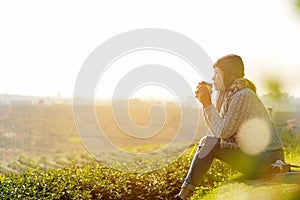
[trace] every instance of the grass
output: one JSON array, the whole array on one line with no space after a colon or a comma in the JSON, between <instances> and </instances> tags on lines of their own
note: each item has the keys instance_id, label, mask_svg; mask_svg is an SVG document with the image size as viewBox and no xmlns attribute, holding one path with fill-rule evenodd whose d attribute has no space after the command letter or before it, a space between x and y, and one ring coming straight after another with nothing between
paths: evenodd
<instances>
[{"instance_id":1,"label":"grass","mask_svg":"<svg viewBox=\"0 0 300 200\"><path fill-rule=\"evenodd\" d=\"M234 179L220 184L219 187L212 189L208 192L204 194L201 187L198 187L195 193L192 198L192 200L202 199L203 200L255 200L259 199L268 200L300 200L300 182L299 175L295 176L291 176L290 178L285 177L283 181L282 177L273 179L263 180L256 180L252 181L241 179Z\"/></svg>"},{"instance_id":2,"label":"grass","mask_svg":"<svg viewBox=\"0 0 300 200\"><path fill-rule=\"evenodd\" d=\"M239 183L228 183L224 184L217 188L211 191L201 199L204 200L255 200L259 199L268 200L295 200L300 198L300 189L299 185L295 184L283 184L277 183L279 184L265 185L259 186L251 185L244 183ZM193 200L199 199L200 195L195 194Z\"/></svg>"}]
</instances>

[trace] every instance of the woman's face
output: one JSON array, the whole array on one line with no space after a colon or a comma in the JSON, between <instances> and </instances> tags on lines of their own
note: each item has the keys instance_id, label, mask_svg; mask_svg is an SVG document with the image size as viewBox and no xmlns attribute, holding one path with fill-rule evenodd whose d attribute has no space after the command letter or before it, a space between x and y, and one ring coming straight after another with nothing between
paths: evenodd
<instances>
[{"instance_id":1,"label":"woman's face","mask_svg":"<svg viewBox=\"0 0 300 200\"><path fill-rule=\"evenodd\" d=\"M214 75L212 79L213 81L214 88L218 91L223 91L225 90L224 83L224 73L220 68L216 67L214 69Z\"/></svg>"}]
</instances>

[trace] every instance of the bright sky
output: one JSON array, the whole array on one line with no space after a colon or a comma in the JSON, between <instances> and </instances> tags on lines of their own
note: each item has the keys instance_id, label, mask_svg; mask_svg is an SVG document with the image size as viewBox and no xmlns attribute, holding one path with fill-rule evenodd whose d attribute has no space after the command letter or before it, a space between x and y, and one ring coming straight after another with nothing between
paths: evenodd
<instances>
[{"instance_id":1,"label":"bright sky","mask_svg":"<svg viewBox=\"0 0 300 200\"><path fill-rule=\"evenodd\" d=\"M236 0L192 0L188 1L176 0L132 0L128 1L120 0L99 1L71 0L63 1L19 0L1 0L0 5L0 59L0 93L31 95L55 96L59 93L64 97L71 97L77 75L84 61L93 50L103 42L118 34L135 29L146 28L159 28L172 30L187 36L199 44L206 51L213 61L226 54L233 53L241 55L245 63L247 76L256 83L260 93L266 92L263 82L264 78L277 77L282 81L284 90L300 98L300 61L299 57L300 47L300 16L296 13L292 0L250 0L246 1Z\"/></svg>"}]
</instances>

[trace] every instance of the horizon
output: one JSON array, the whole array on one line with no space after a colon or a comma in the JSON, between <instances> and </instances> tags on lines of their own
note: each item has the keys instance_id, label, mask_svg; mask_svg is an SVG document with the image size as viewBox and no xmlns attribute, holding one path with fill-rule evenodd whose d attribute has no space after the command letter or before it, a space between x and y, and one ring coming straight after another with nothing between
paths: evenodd
<instances>
[{"instance_id":1,"label":"horizon","mask_svg":"<svg viewBox=\"0 0 300 200\"><path fill-rule=\"evenodd\" d=\"M4 93L0 93L0 96L15 96L24 97L43 98L64 99L74 99L74 97L72 96L61 96L63 95L55 96L51 96L33 95L22 94ZM152 96L149 96L145 97L134 97L129 99L120 97L114 100L133 100L152 101L163 101L178 102L173 100L175 99L173 98L156 98ZM285 92L281 92L280 95L287 96L290 98L300 99L300 96L295 96L289 93ZM277 95L271 92L267 92L269 93L259 94L257 95L260 97L269 96L273 95ZM107 101L111 101L111 99L107 98L101 98L97 97L92 99L96 100ZM76 98L89 99L89 98L80 97L76 97ZM194 99L194 96L190 95L192 96L185 96L188 97L193 97ZM1 98L0 100L1 102Z\"/></svg>"}]
</instances>

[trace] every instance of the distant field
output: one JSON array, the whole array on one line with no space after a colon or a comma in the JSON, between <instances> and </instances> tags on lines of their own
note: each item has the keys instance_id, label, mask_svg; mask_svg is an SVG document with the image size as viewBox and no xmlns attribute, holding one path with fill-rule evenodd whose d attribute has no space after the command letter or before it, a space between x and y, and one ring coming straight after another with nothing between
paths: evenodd
<instances>
[{"instance_id":1,"label":"distant field","mask_svg":"<svg viewBox=\"0 0 300 200\"><path fill-rule=\"evenodd\" d=\"M27 163L28 166L38 164L42 167L49 168L68 164L74 161L85 163L94 161L90 155L89 155L79 139L73 118L72 106L56 105L49 106L43 105L16 105L12 106L6 105L0 105L0 155L2 171L7 171L11 170L16 171L26 169L26 163L21 159L28 158L32 158L31 163ZM117 146L134 153L145 153L154 151L169 143L175 135L180 125L181 115L180 107L175 104L169 103L164 105L166 120L164 125L158 134L145 140L135 139L125 134L119 129L114 120L110 106L98 106L95 111L99 122L109 140ZM277 128L280 132L284 133L284 137L291 137L295 134L300 133L299 129L300 125L300 113L280 112L274 112L272 115ZM134 101L129 104L130 118L139 126L145 126L151 122L149 111L154 102L148 102ZM200 121L195 141L198 141L205 132L203 121ZM188 123L184 130L188 136L191 132ZM184 147L177 146L173 151L183 151ZM160 129L160 123L151 125L155 128ZM195 116L190 115L188 121L192 121ZM185 107L187 112L194 108ZM181 138L183 142L185 138ZM97 143L94 147L97 148ZM112 156L108 153L107 156Z\"/></svg>"},{"instance_id":2,"label":"distant field","mask_svg":"<svg viewBox=\"0 0 300 200\"><path fill-rule=\"evenodd\" d=\"M73 118L72 106L56 105L47 106L45 105L0 105L0 152L1 166L3 171L16 170L24 168L24 164L21 160L25 158L32 158L32 166L35 161L48 168L70 163L71 160L80 160L79 157L88 157L88 153L81 142L77 132ZM169 143L175 135L180 124L181 111L177 104L166 104L164 107L167 117L164 126L158 128L162 128L160 132L151 138L144 140L135 139L123 133L116 124L113 117L111 107L107 106L98 106L95 111L99 122L109 140L117 146L134 153L151 152ZM130 103L130 116L135 123L139 126L144 126L152 122L149 116L149 110L152 104L148 103L144 104L139 101ZM189 127L185 127L186 134L190 134ZM189 116L192 121L194 116ZM84 163L88 159L82 159ZM182 148L175 151L182 151ZM155 123L152 127L156 128ZM184 108L188 110L193 108ZM97 148L97 143L94 147ZM92 162L91 156L89 156Z\"/></svg>"}]
</instances>

